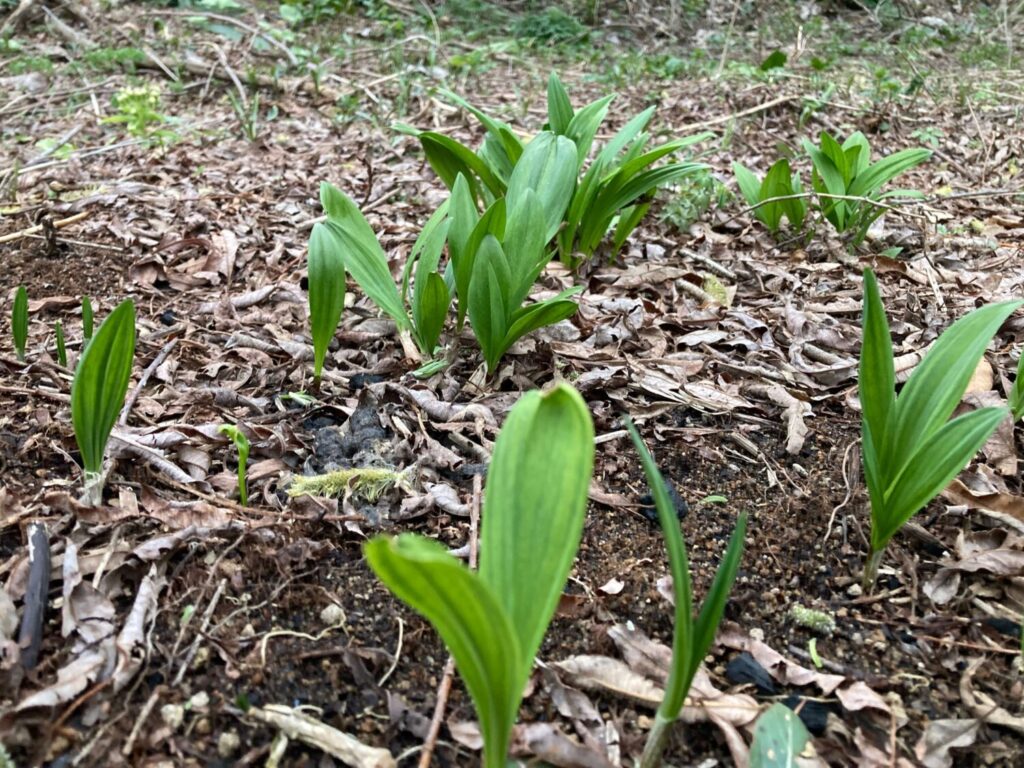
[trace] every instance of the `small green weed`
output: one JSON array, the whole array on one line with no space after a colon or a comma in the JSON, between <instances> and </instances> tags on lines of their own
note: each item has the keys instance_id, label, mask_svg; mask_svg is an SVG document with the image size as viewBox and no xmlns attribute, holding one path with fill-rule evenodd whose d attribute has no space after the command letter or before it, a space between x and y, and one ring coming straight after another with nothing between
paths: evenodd
<instances>
[{"instance_id":1,"label":"small green weed","mask_svg":"<svg viewBox=\"0 0 1024 768\"><path fill-rule=\"evenodd\" d=\"M118 113L102 120L102 123L123 124L130 135L156 142L162 146L178 140L179 135L172 130L160 127L173 123L174 119L161 112L162 100L162 92L157 84L148 84L141 86L134 86L121 89L113 96L113 104Z\"/></svg>"}]
</instances>

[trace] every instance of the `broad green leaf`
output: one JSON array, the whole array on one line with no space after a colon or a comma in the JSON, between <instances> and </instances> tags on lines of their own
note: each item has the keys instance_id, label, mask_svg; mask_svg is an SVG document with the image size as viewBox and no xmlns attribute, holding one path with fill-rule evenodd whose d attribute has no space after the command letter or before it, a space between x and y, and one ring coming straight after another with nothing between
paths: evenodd
<instances>
[{"instance_id":1,"label":"broad green leaf","mask_svg":"<svg viewBox=\"0 0 1024 768\"><path fill-rule=\"evenodd\" d=\"M470 149L457 141L440 133L432 132L422 132L419 137L428 161L438 175L449 189L453 187L456 177L461 174L465 176L472 186L478 179L492 195L499 196L505 193L505 186L495 175L486 162Z\"/></svg>"},{"instance_id":2,"label":"broad green leaf","mask_svg":"<svg viewBox=\"0 0 1024 768\"><path fill-rule=\"evenodd\" d=\"M469 293L469 286L475 254L470 248L471 237L480 219L469 185L465 177L460 175L454 183L449 203L449 207L451 223L448 232L449 256L455 290L458 301L457 325L461 329L468 309Z\"/></svg>"},{"instance_id":3,"label":"broad green leaf","mask_svg":"<svg viewBox=\"0 0 1024 768\"><path fill-rule=\"evenodd\" d=\"M848 187L852 178L855 166L850 164L850 158L842 146L826 131L822 131L820 137L821 151L830 159L842 178L844 189Z\"/></svg>"},{"instance_id":4,"label":"broad green leaf","mask_svg":"<svg viewBox=\"0 0 1024 768\"><path fill-rule=\"evenodd\" d=\"M455 660L457 668L476 707L483 739L486 766L504 767L511 730L515 722L525 683L521 673L522 650L515 630L497 595L484 582L435 542L408 533L393 539L378 537L367 543L364 549L367 561L380 580L401 600L426 617L438 632ZM491 553L484 549L484 557Z\"/></svg>"},{"instance_id":5,"label":"broad green leaf","mask_svg":"<svg viewBox=\"0 0 1024 768\"><path fill-rule=\"evenodd\" d=\"M499 357L505 353L518 339L542 327L554 324L573 315L578 309L578 303L561 297L578 293L583 287L578 287L564 292L558 296L522 308L515 313L500 347Z\"/></svg>"},{"instance_id":6,"label":"broad green leaf","mask_svg":"<svg viewBox=\"0 0 1024 768\"><path fill-rule=\"evenodd\" d=\"M942 334L910 376L896 402L891 449L887 454L897 464L913 454L916 445L932 436L947 421L962 398L967 385L991 339L1011 313L1024 304L1021 300L988 305L970 313L953 324Z\"/></svg>"},{"instance_id":7,"label":"broad green leaf","mask_svg":"<svg viewBox=\"0 0 1024 768\"><path fill-rule=\"evenodd\" d=\"M321 378L325 356L338 324L344 307L346 280L345 265L341 256L342 242L334 235L326 224L316 223L311 233L308 250L308 299L311 333L314 349L314 378Z\"/></svg>"},{"instance_id":8,"label":"broad green leaf","mask_svg":"<svg viewBox=\"0 0 1024 768\"><path fill-rule=\"evenodd\" d=\"M889 466L888 455L884 441L890 438L896 400L895 389L894 355L888 324L874 273L869 268L863 271L864 300L862 330L862 348L860 357L858 381L859 395L865 428L870 431L872 442L871 461L874 467ZM868 458L868 445L863 451Z\"/></svg>"},{"instance_id":9,"label":"broad green leaf","mask_svg":"<svg viewBox=\"0 0 1024 768\"><path fill-rule=\"evenodd\" d=\"M845 196L847 192L843 176L831 160L819 149L805 139L804 146L812 160L813 168L812 183L817 192L832 195ZM846 231L847 209L844 200L832 198L823 198L820 202L822 212L839 232Z\"/></svg>"},{"instance_id":10,"label":"broad green leaf","mask_svg":"<svg viewBox=\"0 0 1024 768\"><path fill-rule=\"evenodd\" d=\"M576 147L568 138L541 131L526 147L510 178L506 197L509 210L515 209L527 189L531 189L538 195L545 218L545 242L549 241L555 234L560 226L565 212L572 198L576 182Z\"/></svg>"},{"instance_id":11,"label":"broad green leaf","mask_svg":"<svg viewBox=\"0 0 1024 768\"><path fill-rule=\"evenodd\" d=\"M760 716L755 724L750 754L750 768L798 768L798 757L811 737L797 714L784 704L776 703Z\"/></svg>"},{"instance_id":12,"label":"broad green leaf","mask_svg":"<svg viewBox=\"0 0 1024 768\"><path fill-rule=\"evenodd\" d=\"M401 297L403 301L407 301L411 277L415 276L417 282L422 276L425 280L425 275L438 270L438 266L448 234L450 224L449 209L449 201L445 201L432 215L422 228L407 257L403 268L401 284L402 286Z\"/></svg>"},{"instance_id":13,"label":"broad green leaf","mask_svg":"<svg viewBox=\"0 0 1024 768\"><path fill-rule=\"evenodd\" d=\"M483 239L477 252L469 289L469 315L473 330L483 353L487 366L488 373L492 373L505 350L503 342L507 333L512 308L506 303L506 293L511 283L511 276L505 255L499 242L493 235L488 234Z\"/></svg>"},{"instance_id":14,"label":"broad green leaf","mask_svg":"<svg viewBox=\"0 0 1024 768\"><path fill-rule=\"evenodd\" d=\"M565 135L575 113L568 95L561 81L555 72L552 72L548 80L547 93L548 123L552 132L558 135Z\"/></svg>"},{"instance_id":15,"label":"broad green leaf","mask_svg":"<svg viewBox=\"0 0 1024 768\"><path fill-rule=\"evenodd\" d=\"M372 301L395 321L400 330L411 330L411 325L388 265L387 259L372 230L354 202L339 190L325 182L321 186L321 200L328 217L325 223L333 236L342 259L348 272Z\"/></svg>"},{"instance_id":16,"label":"broad green leaf","mask_svg":"<svg viewBox=\"0 0 1024 768\"><path fill-rule=\"evenodd\" d=\"M850 195L869 197L878 193L883 185L902 173L924 162L931 156L931 151L924 149L906 149L881 159L869 167L855 178L849 188Z\"/></svg>"},{"instance_id":17,"label":"broad green leaf","mask_svg":"<svg viewBox=\"0 0 1024 768\"><path fill-rule=\"evenodd\" d=\"M564 133L575 144L577 151L577 174L582 167L591 150L596 134L607 113L610 104L615 96L611 95L587 105L575 113L569 125Z\"/></svg>"},{"instance_id":18,"label":"broad green leaf","mask_svg":"<svg viewBox=\"0 0 1024 768\"><path fill-rule=\"evenodd\" d=\"M497 439L488 473L482 518L480 578L498 599L518 638L520 680L525 684L541 641L560 599L581 538L594 459L594 429L587 407L578 393L566 384L559 384L546 392L532 391L523 395L510 413Z\"/></svg>"},{"instance_id":19,"label":"broad green leaf","mask_svg":"<svg viewBox=\"0 0 1024 768\"><path fill-rule=\"evenodd\" d=\"M15 293L12 309L11 323L12 335L18 361L24 361L28 334L28 301L26 288L21 284Z\"/></svg>"},{"instance_id":20,"label":"broad green leaf","mask_svg":"<svg viewBox=\"0 0 1024 768\"><path fill-rule=\"evenodd\" d=\"M749 206L755 206L761 201L761 182L759 182L755 174L737 161L733 161L732 167L740 190Z\"/></svg>"},{"instance_id":21,"label":"broad green leaf","mask_svg":"<svg viewBox=\"0 0 1024 768\"><path fill-rule=\"evenodd\" d=\"M135 314L133 302L129 300L123 302L105 319L79 358L71 390L71 416L86 475L97 475L101 472L106 444L123 405L130 379L135 349Z\"/></svg>"},{"instance_id":22,"label":"broad green leaf","mask_svg":"<svg viewBox=\"0 0 1024 768\"><path fill-rule=\"evenodd\" d=\"M880 516L872 506L872 551L877 552L884 548L890 539L910 518L943 490L967 464L1003 419L1009 415L1008 409L1001 407L990 407L977 410L956 418L947 423L931 436L923 440L891 484L886 494L884 513ZM895 453L897 460L902 454Z\"/></svg>"},{"instance_id":23,"label":"broad green leaf","mask_svg":"<svg viewBox=\"0 0 1024 768\"><path fill-rule=\"evenodd\" d=\"M761 199L766 200L779 197L784 197L792 193L791 182L792 175L788 160L783 157L771 167L766 175L761 187ZM784 201L775 201L762 206L764 214L764 222L771 232L776 232L781 224L781 218L786 209Z\"/></svg>"},{"instance_id":24,"label":"broad green leaf","mask_svg":"<svg viewBox=\"0 0 1024 768\"><path fill-rule=\"evenodd\" d=\"M511 283L506 289L507 303L510 308L517 308L527 296L541 270L550 258L546 250L545 225L545 213L538 195L533 189L527 189L508 213L503 241L503 247L509 264Z\"/></svg>"},{"instance_id":25,"label":"broad green leaf","mask_svg":"<svg viewBox=\"0 0 1024 768\"><path fill-rule=\"evenodd\" d=\"M862 132L858 131L852 134L844 141L842 146L848 157L853 158L851 165L854 178L862 173L869 167L870 163L871 149L868 141ZM850 151L856 147L860 148L855 155L850 155Z\"/></svg>"},{"instance_id":26,"label":"broad green leaf","mask_svg":"<svg viewBox=\"0 0 1024 768\"><path fill-rule=\"evenodd\" d=\"M448 288L442 276L436 271L425 275L417 280L413 310L413 316L416 334L421 349L427 356L432 356L444 326L451 300Z\"/></svg>"}]
</instances>

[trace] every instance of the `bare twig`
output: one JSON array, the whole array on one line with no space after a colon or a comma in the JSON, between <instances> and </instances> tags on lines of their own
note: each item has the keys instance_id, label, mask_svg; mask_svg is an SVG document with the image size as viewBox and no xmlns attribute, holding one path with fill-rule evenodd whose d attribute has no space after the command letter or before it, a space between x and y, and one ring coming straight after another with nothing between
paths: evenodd
<instances>
[{"instance_id":1,"label":"bare twig","mask_svg":"<svg viewBox=\"0 0 1024 768\"><path fill-rule=\"evenodd\" d=\"M177 344L179 339L177 337L170 340L161 350L145 370L139 380L132 392L126 400L119 417L119 424L124 425L133 406L152 374L164 361Z\"/></svg>"},{"instance_id":2,"label":"bare twig","mask_svg":"<svg viewBox=\"0 0 1024 768\"><path fill-rule=\"evenodd\" d=\"M38 224L19 231L0 236L0 244L17 240L41 232L44 228L42 224ZM79 222L89 217L92 213L87 210L69 217L53 222L52 225L54 229L59 229L67 227Z\"/></svg>"}]
</instances>

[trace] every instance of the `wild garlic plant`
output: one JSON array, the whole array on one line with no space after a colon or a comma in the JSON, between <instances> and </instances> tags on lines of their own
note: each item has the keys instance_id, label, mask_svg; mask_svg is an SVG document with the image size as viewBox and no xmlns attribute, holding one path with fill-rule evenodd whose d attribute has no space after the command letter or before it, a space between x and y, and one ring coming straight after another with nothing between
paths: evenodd
<instances>
[{"instance_id":1,"label":"wild garlic plant","mask_svg":"<svg viewBox=\"0 0 1024 768\"><path fill-rule=\"evenodd\" d=\"M1010 301L987 305L956 321L940 335L896 396L893 344L875 276L869 268L864 271L863 339L859 368L859 395L862 412L862 450L864 475L870 498L871 528L869 551L863 576L864 591L873 588L881 558L887 544L903 525L942 491L970 461L1010 410L1005 407L985 407L950 419L991 339L1010 315L1024 302Z\"/></svg>"},{"instance_id":2,"label":"wild garlic plant","mask_svg":"<svg viewBox=\"0 0 1024 768\"><path fill-rule=\"evenodd\" d=\"M652 106L633 118L598 151L590 165L586 166L596 137L615 95L606 96L576 110L561 80L553 72L549 79L547 95L548 120L543 130L571 141L575 151L573 182L563 206L554 247L561 261L573 267L592 256L610 232L612 254L618 251L649 209L654 192L689 175L708 170L706 165L685 160L656 166L662 160L712 135L707 133L666 142L649 150L650 134L645 131L656 109ZM437 131L423 131L401 123L395 128L418 138L428 161L442 180L451 190L460 175L466 180L475 201L484 209L507 194L513 172L533 139L523 140L508 124L492 118L449 90L440 92L445 98L474 115L488 132L481 147L476 151Z\"/></svg>"},{"instance_id":3,"label":"wild garlic plant","mask_svg":"<svg viewBox=\"0 0 1024 768\"><path fill-rule=\"evenodd\" d=\"M449 649L476 708L484 744L484 765L488 768L505 767L511 732L535 658L558 604L581 539L594 458L594 431L590 415L581 396L567 384L557 384L546 392L528 391L513 407L497 438L487 478L482 520L479 571L473 572L433 540L411 534L374 538L364 547L367 561L378 577L394 594L428 619Z\"/></svg>"},{"instance_id":4,"label":"wild garlic plant","mask_svg":"<svg viewBox=\"0 0 1024 768\"><path fill-rule=\"evenodd\" d=\"M639 764L639 768L655 768L661 764L661 758L668 740L670 727L677 720L694 677L714 639L741 561L747 522L746 513L740 515L723 558L698 616L694 618L691 574L685 541L682 535L678 519L665 482L652 456L632 422L627 419L626 426L639 455L654 500L658 519L664 535L672 579L675 608L671 666L663 700L658 709Z\"/></svg>"},{"instance_id":5,"label":"wild garlic plant","mask_svg":"<svg viewBox=\"0 0 1024 768\"><path fill-rule=\"evenodd\" d=\"M83 500L92 506L102 503L104 454L110 434L123 406L131 374L135 348L135 312L133 302L128 300L121 304L106 318L80 355L71 387L71 411L73 427L81 455L84 472L84 489Z\"/></svg>"},{"instance_id":6,"label":"wild garlic plant","mask_svg":"<svg viewBox=\"0 0 1024 768\"><path fill-rule=\"evenodd\" d=\"M18 361L24 362L28 335L28 303L27 292L24 286L19 286L15 293L12 309L11 322L12 337Z\"/></svg>"},{"instance_id":7,"label":"wild garlic plant","mask_svg":"<svg viewBox=\"0 0 1024 768\"><path fill-rule=\"evenodd\" d=\"M237 453L237 474L239 501L242 506L248 506L247 471L247 463L250 450L250 442L242 430L237 425L225 424L218 427L218 432L226 436L234 443Z\"/></svg>"},{"instance_id":8,"label":"wild garlic plant","mask_svg":"<svg viewBox=\"0 0 1024 768\"><path fill-rule=\"evenodd\" d=\"M367 296L394 321L400 333L412 337L424 358L434 356L454 298L457 302L457 326L460 331L467 315L484 356L488 372L493 372L507 349L525 334L570 317L578 307L571 297L582 289L575 286L541 302L525 303L538 277L549 261L548 245L559 229L575 176L576 149L568 139L543 131L527 146L511 174L505 196L494 200L482 215L477 210L469 180L459 174L454 181L451 196L425 224L405 263L400 292L392 277L387 257L354 201L327 182L321 186L321 197L328 219L315 227L310 243L310 263L330 263L334 282L340 262ZM312 313L314 293L329 297L316 300L322 306L329 305L339 288L313 287L313 271L310 277L311 316L323 317L319 332L324 350L333 332L338 304L320 313ZM446 244L448 261L441 266Z\"/></svg>"}]
</instances>

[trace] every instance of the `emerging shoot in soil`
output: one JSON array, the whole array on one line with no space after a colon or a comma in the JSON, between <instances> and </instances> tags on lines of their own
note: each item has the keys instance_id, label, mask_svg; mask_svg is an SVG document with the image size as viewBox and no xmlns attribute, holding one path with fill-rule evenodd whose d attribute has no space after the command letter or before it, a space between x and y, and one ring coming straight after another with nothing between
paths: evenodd
<instances>
[{"instance_id":1,"label":"emerging shoot in soil","mask_svg":"<svg viewBox=\"0 0 1024 768\"><path fill-rule=\"evenodd\" d=\"M864 270L863 338L859 372L859 394L862 411L862 448L865 479L869 492L871 511L870 549L863 575L863 586L866 592L873 587L883 551L894 534L919 510L931 501L956 477L1009 412L1006 407L985 407L950 420L988 344L1008 316L1024 302L1012 301L988 305L966 315L944 331L912 374L897 398L892 342L876 279L871 269Z\"/></svg>"},{"instance_id":2,"label":"emerging shoot in soil","mask_svg":"<svg viewBox=\"0 0 1024 768\"><path fill-rule=\"evenodd\" d=\"M65 369L67 366L67 358L65 340L61 322L59 320L55 322L54 329L58 360L59 365Z\"/></svg>"},{"instance_id":3,"label":"emerging shoot in soil","mask_svg":"<svg viewBox=\"0 0 1024 768\"><path fill-rule=\"evenodd\" d=\"M131 375L135 346L135 314L133 302L128 300L121 304L107 317L80 356L71 388L71 413L76 438L81 454L84 471L84 486L83 501L91 506L102 503L103 477L102 471L105 447L123 404Z\"/></svg>"},{"instance_id":4,"label":"emerging shoot in soil","mask_svg":"<svg viewBox=\"0 0 1024 768\"><path fill-rule=\"evenodd\" d=\"M529 392L513 407L498 437L488 475L482 521L480 571L472 572L434 541L410 534L375 538L365 546L366 557L372 569L394 594L424 615L434 625L450 651L476 707L484 743L485 768L504 767L511 733L535 656L554 613L579 546L594 458L594 432L590 415L580 394L564 383L545 392Z\"/></svg>"},{"instance_id":5,"label":"emerging shoot in soil","mask_svg":"<svg viewBox=\"0 0 1024 768\"><path fill-rule=\"evenodd\" d=\"M233 441L238 453L238 465L237 470L239 499L242 506L248 506L247 479L246 474L250 445L248 438L237 426L226 424L219 427L218 431L228 437Z\"/></svg>"},{"instance_id":6,"label":"emerging shoot in soil","mask_svg":"<svg viewBox=\"0 0 1024 768\"><path fill-rule=\"evenodd\" d=\"M674 630L671 668L663 699L648 737L640 763L639 768L656 768L660 764L671 726L678 717L696 672L713 641L741 561L747 522L746 512L740 515L721 564L715 576L696 621L693 616L692 585L687 550L676 513L665 482L653 458L632 422L627 420L626 425L639 455L654 499L660 525L665 537L675 600Z\"/></svg>"},{"instance_id":7,"label":"emerging shoot in soil","mask_svg":"<svg viewBox=\"0 0 1024 768\"><path fill-rule=\"evenodd\" d=\"M331 239L327 224L319 223L314 226L310 237L308 259L308 299L311 333L314 349L314 380L320 380L327 350L335 332L344 307L346 279L344 263L339 249L335 247Z\"/></svg>"},{"instance_id":8,"label":"emerging shoot in soil","mask_svg":"<svg viewBox=\"0 0 1024 768\"><path fill-rule=\"evenodd\" d=\"M82 302L81 306L82 312L83 338L86 343L91 340L94 330L94 316L92 304L89 295L82 296Z\"/></svg>"},{"instance_id":9,"label":"emerging shoot in soil","mask_svg":"<svg viewBox=\"0 0 1024 768\"><path fill-rule=\"evenodd\" d=\"M27 292L24 286L19 286L16 292L13 304L11 320L12 335L18 361L24 362L28 330L28 307Z\"/></svg>"}]
</instances>

